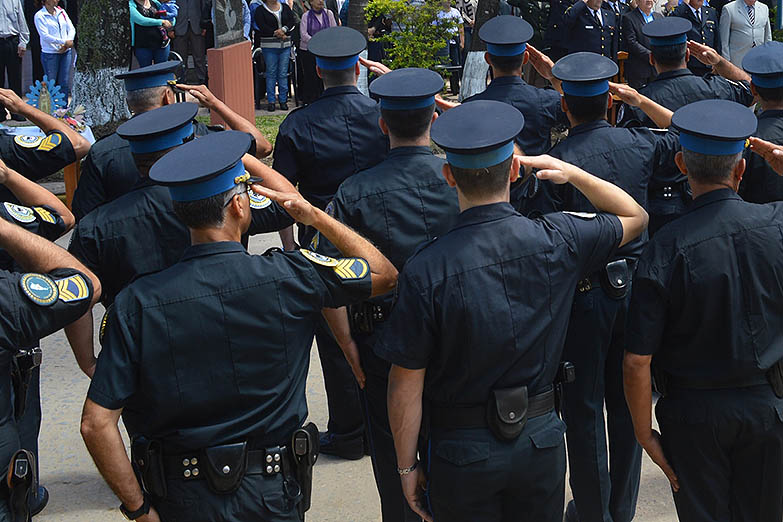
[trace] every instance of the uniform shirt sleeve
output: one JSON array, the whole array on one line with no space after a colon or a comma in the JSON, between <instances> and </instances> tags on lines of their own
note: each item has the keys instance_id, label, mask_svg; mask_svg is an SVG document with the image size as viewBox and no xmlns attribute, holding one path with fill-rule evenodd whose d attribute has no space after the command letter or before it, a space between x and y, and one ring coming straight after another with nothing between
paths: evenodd
<instances>
[{"instance_id":1,"label":"uniform shirt sleeve","mask_svg":"<svg viewBox=\"0 0 783 522\"><path fill-rule=\"evenodd\" d=\"M98 243L94 235L94 214L90 214L77 224L74 230L68 247L68 251L88 268L94 272L100 278L101 276L99 268L100 253Z\"/></svg>"},{"instance_id":2,"label":"uniform shirt sleeve","mask_svg":"<svg viewBox=\"0 0 783 522\"><path fill-rule=\"evenodd\" d=\"M728 80L722 77L709 74L706 78L713 84L713 88L716 94L719 98L737 102L746 106L751 106L754 101L754 96L751 91L748 81L738 81Z\"/></svg>"},{"instance_id":3,"label":"uniform shirt sleeve","mask_svg":"<svg viewBox=\"0 0 783 522\"><path fill-rule=\"evenodd\" d=\"M275 142L273 157L273 169L285 176L292 184L296 185L299 181L299 175L296 157L296 149L290 137L282 132L279 132Z\"/></svg>"},{"instance_id":4,"label":"uniform shirt sleeve","mask_svg":"<svg viewBox=\"0 0 783 522\"><path fill-rule=\"evenodd\" d=\"M634 276L628 323L626 351L640 355L651 355L656 353L659 349L666 322L668 297L666 287L660 282L658 270L650 266L647 259L650 251L646 251L640 260L639 266Z\"/></svg>"},{"instance_id":5,"label":"uniform shirt sleeve","mask_svg":"<svg viewBox=\"0 0 783 522\"><path fill-rule=\"evenodd\" d=\"M105 202L107 199L100 173L95 163L92 151L90 151L82 162L80 179L74 194L72 205L72 211L77 221L80 221L85 215Z\"/></svg>"},{"instance_id":6,"label":"uniform shirt sleeve","mask_svg":"<svg viewBox=\"0 0 783 522\"><path fill-rule=\"evenodd\" d=\"M0 203L0 216L7 221L14 223L31 232L52 241L56 240L64 234L67 230L66 224L60 215L55 210L48 206L43 206L29 207L8 202Z\"/></svg>"},{"instance_id":7,"label":"uniform shirt sleeve","mask_svg":"<svg viewBox=\"0 0 783 522\"><path fill-rule=\"evenodd\" d=\"M33 274L48 279L56 288L65 285L57 291L58 297L50 304L38 304L24 292L23 282L29 274L23 273L0 272L0 305L2 309L0 316L0 347L10 349L19 346L30 346L38 340L60 329L78 319L89 310L93 291L92 283L89 277L74 269L57 269L48 274ZM40 286L40 280L32 284Z\"/></svg>"},{"instance_id":8,"label":"uniform shirt sleeve","mask_svg":"<svg viewBox=\"0 0 783 522\"><path fill-rule=\"evenodd\" d=\"M375 344L374 349L377 356L395 365L413 370L426 368L436 341L436 333L433 320L432 301L427 294L418 288L404 269L398 281L397 298L384 333Z\"/></svg>"},{"instance_id":9,"label":"uniform shirt sleeve","mask_svg":"<svg viewBox=\"0 0 783 522\"><path fill-rule=\"evenodd\" d=\"M91 400L103 407L112 410L121 409L136 392L138 384L138 355L135 350L139 343L134 328L134 320L137 315L125 312L125 307L119 300L109 308L103 327L102 347L97 363L96 370L90 385L87 396Z\"/></svg>"},{"instance_id":10,"label":"uniform shirt sleeve","mask_svg":"<svg viewBox=\"0 0 783 522\"><path fill-rule=\"evenodd\" d=\"M295 221L285 209L277 203L265 197L257 195L251 191L250 197L251 213L251 223L247 233L249 235L253 235L279 231L295 223Z\"/></svg>"},{"instance_id":11,"label":"uniform shirt sleeve","mask_svg":"<svg viewBox=\"0 0 783 522\"><path fill-rule=\"evenodd\" d=\"M551 127L559 123L562 124L568 124L569 122L565 113L562 109L561 100L561 95L556 90L548 89L541 89L542 99L543 100L542 107L546 112L547 117Z\"/></svg>"},{"instance_id":12,"label":"uniform shirt sleeve","mask_svg":"<svg viewBox=\"0 0 783 522\"><path fill-rule=\"evenodd\" d=\"M561 232L577 256L580 277L586 276L602 268L611 258L619 246L623 236L623 229L619 218L615 215L603 213L599 214L561 212L544 216L542 219L548 222Z\"/></svg>"},{"instance_id":13,"label":"uniform shirt sleeve","mask_svg":"<svg viewBox=\"0 0 783 522\"><path fill-rule=\"evenodd\" d=\"M298 252L290 254L304 257L309 263L310 267L306 275L322 298L322 307L335 308L364 301L371 296L372 286L371 274L369 264L364 258L332 258L319 255L306 249L302 249Z\"/></svg>"},{"instance_id":14,"label":"uniform shirt sleeve","mask_svg":"<svg viewBox=\"0 0 783 522\"><path fill-rule=\"evenodd\" d=\"M670 129L666 133L654 132L655 146L655 154L656 164L653 171L672 168L672 165L675 165L674 158L681 148L679 140L679 132L674 129Z\"/></svg>"},{"instance_id":15,"label":"uniform shirt sleeve","mask_svg":"<svg viewBox=\"0 0 783 522\"><path fill-rule=\"evenodd\" d=\"M65 135L57 131L51 133L44 137L35 138L23 136L0 136L0 156L7 165L29 179L36 181L52 174L77 160L71 143Z\"/></svg>"},{"instance_id":16,"label":"uniform shirt sleeve","mask_svg":"<svg viewBox=\"0 0 783 522\"><path fill-rule=\"evenodd\" d=\"M346 211L342 196L342 189L339 189L334 199L327 204L325 211L327 214L344 224L355 227L345 220L349 215ZM331 257L338 257L343 256L339 249L319 232L317 232L310 244L311 249L315 250L319 253Z\"/></svg>"}]
</instances>

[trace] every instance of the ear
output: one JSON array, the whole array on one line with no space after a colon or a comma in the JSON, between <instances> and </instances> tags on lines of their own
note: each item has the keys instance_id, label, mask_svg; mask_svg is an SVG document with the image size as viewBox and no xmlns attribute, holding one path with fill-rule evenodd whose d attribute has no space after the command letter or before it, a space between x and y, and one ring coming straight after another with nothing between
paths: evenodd
<instances>
[{"instance_id":1,"label":"ear","mask_svg":"<svg viewBox=\"0 0 783 522\"><path fill-rule=\"evenodd\" d=\"M690 59L691 55L690 50L686 48L685 60L686 62Z\"/></svg>"},{"instance_id":2,"label":"ear","mask_svg":"<svg viewBox=\"0 0 783 522\"><path fill-rule=\"evenodd\" d=\"M354 67L355 69L355 76L358 77L359 77L361 73L360 64L361 63L357 62Z\"/></svg>"},{"instance_id":3,"label":"ear","mask_svg":"<svg viewBox=\"0 0 783 522\"><path fill-rule=\"evenodd\" d=\"M565 96L561 96L561 108L564 113L568 113L569 111L568 106L566 101Z\"/></svg>"},{"instance_id":4,"label":"ear","mask_svg":"<svg viewBox=\"0 0 783 522\"><path fill-rule=\"evenodd\" d=\"M436 111L434 111L431 120L431 124L435 122L435 121L439 116L438 112Z\"/></svg>"},{"instance_id":5,"label":"ear","mask_svg":"<svg viewBox=\"0 0 783 522\"><path fill-rule=\"evenodd\" d=\"M442 172L443 176L447 183L450 187L455 188L457 184L452 172L449 164L447 163L443 165Z\"/></svg>"},{"instance_id":6,"label":"ear","mask_svg":"<svg viewBox=\"0 0 783 522\"><path fill-rule=\"evenodd\" d=\"M318 66L316 66L316 72L319 78L323 79L322 72L322 71L320 67Z\"/></svg>"},{"instance_id":7,"label":"ear","mask_svg":"<svg viewBox=\"0 0 783 522\"><path fill-rule=\"evenodd\" d=\"M232 215L236 217L240 222L244 218L245 212L244 200L246 199L247 193L243 195L236 195L232 198L231 202L228 206ZM249 209L249 204L247 208Z\"/></svg>"},{"instance_id":8,"label":"ear","mask_svg":"<svg viewBox=\"0 0 783 522\"><path fill-rule=\"evenodd\" d=\"M512 161L512 163L510 169L509 177L510 183L513 183L519 179L520 175L519 170L520 172L520 167L517 161Z\"/></svg>"},{"instance_id":9,"label":"ear","mask_svg":"<svg viewBox=\"0 0 783 522\"><path fill-rule=\"evenodd\" d=\"M607 111L611 110L611 109L613 105L613 97L610 92L609 95L607 97Z\"/></svg>"},{"instance_id":10,"label":"ear","mask_svg":"<svg viewBox=\"0 0 783 522\"><path fill-rule=\"evenodd\" d=\"M530 58L529 53L527 50L524 52L523 59L523 65L527 64L528 63Z\"/></svg>"},{"instance_id":11,"label":"ear","mask_svg":"<svg viewBox=\"0 0 783 522\"><path fill-rule=\"evenodd\" d=\"M652 53L650 53L648 57L649 64L654 67L655 65L655 61L654 57ZM686 52L687 54L687 51Z\"/></svg>"},{"instance_id":12,"label":"ear","mask_svg":"<svg viewBox=\"0 0 783 522\"><path fill-rule=\"evenodd\" d=\"M750 89L753 96L758 96L758 92L756 87L754 83L751 80L750 85Z\"/></svg>"},{"instance_id":13,"label":"ear","mask_svg":"<svg viewBox=\"0 0 783 522\"><path fill-rule=\"evenodd\" d=\"M746 162L745 158L742 158L733 169L732 176L736 187L738 188L743 176L746 169Z\"/></svg>"},{"instance_id":14,"label":"ear","mask_svg":"<svg viewBox=\"0 0 783 522\"><path fill-rule=\"evenodd\" d=\"M171 105L175 103L176 101L176 96L172 88L166 90L162 100L161 101L161 106Z\"/></svg>"},{"instance_id":15,"label":"ear","mask_svg":"<svg viewBox=\"0 0 783 522\"><path fill-rule=\"evenodd\" d=\"M674 159L675 159L675 163L682 174L686 175L686 177L688 173L683 154L680 150L679 152L677 152Z\"/></svg>"},{"instance_id":16,"label":"ear","mask_svg":"<svg viewBox=\"0 0 783 522\"><path fill-rule=\"evenodd\" d=\"M383 118L384 117L380 117L378 121L378 124L383 134L387 136L389 135L389 130L388 126Z\"/></svg>"},{"instance_id":17,"label":"ear","mask_svg":"<svg viewBox=\"0 0 783 522\"><path fill-rule=\"evenodd\" d=\"M485 52L484 57L485 62L491 67L492 65L490 57L490 54L487 52Z\"/></svg>"}]
</instances>

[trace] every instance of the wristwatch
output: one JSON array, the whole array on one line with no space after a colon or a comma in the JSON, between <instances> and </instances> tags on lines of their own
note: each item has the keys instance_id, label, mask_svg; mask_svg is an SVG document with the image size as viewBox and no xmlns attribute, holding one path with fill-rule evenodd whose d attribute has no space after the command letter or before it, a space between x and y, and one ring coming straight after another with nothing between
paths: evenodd
<instances>
[{"instance_id":1,"label":"wristwatch","mask_svg":"<svg viewBox=\"0 0 783 522\"><path fill-rule=\"evenodd\" d=\"M128 520L135 520L149 513L151 506L149 499L145 494L144 497L144 501L140 508L134 511L130 511L122 504L118 507L123 516Z\"/></svg>"}]
</instances>

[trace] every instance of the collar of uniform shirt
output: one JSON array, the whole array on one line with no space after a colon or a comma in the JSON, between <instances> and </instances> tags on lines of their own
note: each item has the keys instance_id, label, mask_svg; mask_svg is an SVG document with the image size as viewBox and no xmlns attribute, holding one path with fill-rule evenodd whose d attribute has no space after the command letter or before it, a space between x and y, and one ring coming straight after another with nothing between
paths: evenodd
<instances>
[{"instance_id":1,"label":"collar of uniform shirt","mask_svg":"<svg viewBox=\"0 0 783 522\"><path fill-rule=\"evenodd\" d=\"M603 25L603 21L600 8L596 10L594 10L588 7L588 10L592 13L593 17L597 18L601 23Z\"/></svg>"}]
</instances>

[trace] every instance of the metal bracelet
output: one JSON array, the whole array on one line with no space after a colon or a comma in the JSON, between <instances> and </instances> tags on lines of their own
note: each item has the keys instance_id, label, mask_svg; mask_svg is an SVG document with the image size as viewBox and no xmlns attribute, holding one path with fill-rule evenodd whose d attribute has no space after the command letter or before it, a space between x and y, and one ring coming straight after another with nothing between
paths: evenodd
<instances>
[{"instance_id":1,"label":"metal bracelet","mask_svg":"<svg viewBox=\"0 0 783 522\"><path fill-rule=\"evenodd\" d=\"M408 474L414 471L417 467L419 463L417 460L414 464L409 467L405 468L397 468L397 471L400 476L403 476Z\"/></svg>"}]
</instances>

